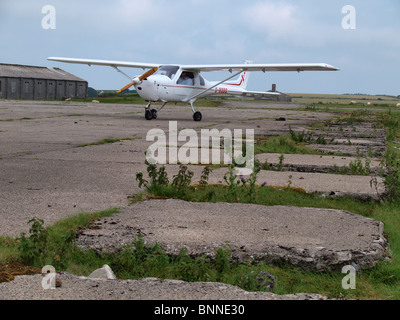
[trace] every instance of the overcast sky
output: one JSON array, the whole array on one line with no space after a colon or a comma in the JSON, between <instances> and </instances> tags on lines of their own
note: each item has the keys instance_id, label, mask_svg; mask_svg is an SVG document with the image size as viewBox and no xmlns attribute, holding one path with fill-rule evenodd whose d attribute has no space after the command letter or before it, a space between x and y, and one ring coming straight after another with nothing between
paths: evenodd
<instances>
[{"instance_id":1,"label":"overcast sky","mask_svg":"<svg viewBox=\"0 0 400 320\"><path fill-rule=\"evenodd\" d=\"M109 67L75 65L46 61L47 57L52 56L173 64L243 63L247 58L257 63L297 63L324 62L342 69L337 72L316 72L252 73L248 87L249 90L269 90L273 82L279 91L291 93L359 93L400 95L400 0L394 0L294 0L280 1L260 0L256 1L218 0L149 0L82 1L70 0L0 0L0 63L7 63L59 67L89 81L89 86L99 89L118 89L127 84L128 79ZM43 29L43 20L48 25L50 21L42 9L46 4L55 7L55 29ZM223 79L224 73L203 73L207 79L214 80ZM346 4L355 8L355 20L349 11L341 13ZM124 71L133 76L142 73L142 70L125 68Z\"/></svg>"}]
</instances>

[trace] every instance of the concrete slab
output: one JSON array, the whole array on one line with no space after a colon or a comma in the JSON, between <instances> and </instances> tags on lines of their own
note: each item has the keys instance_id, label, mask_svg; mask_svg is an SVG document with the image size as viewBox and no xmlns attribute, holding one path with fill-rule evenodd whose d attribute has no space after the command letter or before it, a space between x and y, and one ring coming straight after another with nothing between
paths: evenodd
<instances>
[{"instance_id":1,"label":"concrete slab","mask_svg":"<svg viewBox=\"0 0 400 320\"><path fill-rule=\"evenodd\" d=\"M284 154L283 165L282 170L287 171L312 172L327 173L335 173L335 170L345 167L350 168L351 163L356 164L360 160L364 168L366 167L366 159L358 157L330 156L313 155L291 154ZM281 154L271 153L264 154L259 154L254 157L262 164L266 162L271 165L271 167L276 169L280 162L280 158ZM380 166L380 159L369 159L370 173L378 173Z\"/></svg>"},{"instance_id":2,"label":"concrete slab","mask_svg":"<svg viewBox=\"0 0 400 320\"><path fill-rule=\"evenodd\" d=\"M333 197L346 195L366 200L379 198L375 186L370 186L371 176L357 176L321 173L298 172L286 171L273 171L261 170L257 176L257 184L260 185L266 181L269 186L286 187L290 184L291 187L299 188L308 193L317 193ZM208 184L226 184L223 178L228 171L227 166L213 170L209 177ZM192 184L197 184L200 180L201 174L204 166L198 165L191 165L187 167L194 173L192 180ZM173 175L177 174L179 170L178 165L166 165L166 170L171 182ZM384 181L381 177L377 177L378 185L377 185L379 194L383 194L385 191ZM143 171L145 178L147 173Z\"/></svg>"},{"instance_id":3,"label":"concrete slab","mask_svg":"<svg viewBox=\"0 0 400 320\"><path fill-rule=\"evenodd\" d=\"M34 217L42 219L48 225L68 216L82 212L91 212L104 210L114 207L126 206L129 202L126 198L139 190L135 181L136 170L146 170L145 165L136 165L121 163L51 160L10 159L1 161L0 190L0 235L18 236L22 232L26 232L30 229L27 222Z\"/></svg>"},{"instance_id":4,"label":"concrete slab","mask_svg":"<svg viewBox=\"0 0 400 320\"><path fill-rule=\"evenodd\" d=\"M384 155L386 151L386 146L381 144L369 146L362 145L348 144L329 144L325 145L321 144L311 144L307 146L319 152L329 154L341 154L345 156L356 157L360 155L364 156L368 156L372 155L374 157L380 157Z\"/></svg>"},{"instance_id":5,"label":"concrete slab","mask_svg":"<svg viewBox=\"0 0 400 320\"><path fill-rule=\"evenodd\" d=\"M347 175L299 172L285 172L267 171L263 170L257 177L260 184L264 181L267 181L270 186L289 186L303 189L309 193L320 193L329 196L343 196L345 195L367 200L370 199L379 199L375 187L370 185L371 177L367 176L351 176ZM384 181L381 177L377 177L379 194L383 194L385 191Z\"/></svg>"},{"instance_id":6,"label":"concrete slab","mask_svg":"<svg viewBox=\"0 0 400 320\"><path fill-rule=\"evenodd\" d=\"M324 209L277 206L269 207L250 204L208 203L191 203L179 200L167 199L169 200L151 200L137 203L126 208L119 214L109 218L100 219L94 223L95 228L89 228L81 231L76 242L81 247L94 249L99 252L115 252L121 250L124 245L130 245L138 234L142 234L145 242L151 245L158 243L168 254L178 255L183 247L192 256L206 255L213 258L217 249L228 244L234 259L241 262L251 259L272 263L285 261L295 266L318 270L337 269L345 265L354 264L362 268L372 266L386 257L386 240L383 233L383 223L344 211Z\"/></svg>"},{"instance_id":7,"label":"concrete slab","mask_svg":"<svg viewBox=\"0 0 400 320\"><path fill-rule=\"evenodd\" d=\"M316 129L312 126L307 128L301 128L293 126L292 130L298 134L304 132L311 133L312 137L307 146L320 152L332 154L342 154L355 157L359 156L380 157L385 153L386 147L386 139L385 130L382 128L376 128L373 122L341 123L337 123L331 122L323 123L321 121L315 123ZM322 138L323 143L317 144L318 137ZM318 129L321 125L325 126L324 130Z\"/></svg>"}]
</instances>

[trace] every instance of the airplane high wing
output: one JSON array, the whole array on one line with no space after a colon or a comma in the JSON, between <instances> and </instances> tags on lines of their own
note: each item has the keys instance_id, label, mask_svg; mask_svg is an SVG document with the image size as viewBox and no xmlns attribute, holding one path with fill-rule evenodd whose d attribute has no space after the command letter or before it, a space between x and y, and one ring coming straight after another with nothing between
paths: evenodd
<instances>
[{"instance_id":1,"label":"airplane high wing","mask_svg":"<svg viewBox=\"0 0 400 320\"><path fill-rule=\"evenodd\" d=\"M144 69L157 67L160 65L158 64L148 63L130 62L114 61L106 60L84 59L69 58L55 57L50 57L46 60L68 63L77 64L83 64L91 66L92 65L104 66L119 67L124 67L139 68Z\"/></svg>"},{"instance_id":2,"label":"airplane high wing","mask_svg":"<svg viewBox=\"0 0 400 320\"><path fill-rule=\"evenodd\" d=\"M296 72L305 71L320 71L339 70L332 66L322 63L313 64L311 63L301 64L244 64L222 65L193 65L181 66L188 70L211 71L230 71L235 70L250 71L260 71L264 72L275 71L298 71Z\"/></svg>"},{"instance_id":3,"label":"airplane high wing","mask_svg":"<svg viewBox=\"0 0 400 320\"><path fill-rule=\"evenodd\" d=\"M251 71L261 71L263 72L272 71L336 71L340 69L324 63L302 63L298 64L292 63L287 64L227 64L195 65L180 65L181 69L196 71L230 71L234 70ZM53 57L49 57L48 60L53 61L78 64L95 65L101 66L122 67L140 68L144 69L158 67L163 64L134 62L129 62L106 60L84 59Z\"/></svg>"},{"instance_id":4,"label":"airplane high wing","mask_svg":"<svg viewBox=\"0 0 400 320\"><path fill-rule=\"evenodd\" d=\"M246 88L249 77L249 72L259 71L264 72L293 71L297 72L306 71L336 71L340 69L324 63L301 63L297 64L293 63L283 64L254 64L248 61L244 64L222 64L200 65L167 65L151 63L131 62L104 60L49 57L47 60L67 63L106 66L112 67L129 78L131 82L126 86L117 92L121 92L133 86L141 97L145 99L148 103L145 109L145 117L147 120L156 119L159 111L169 102L186 102L190 103L193 113L193 117L195 121L200 121L202 118L201 112L194 110L193 104L196 99L213 94L223 94L240 95L255 94L278 95L281 93L274 92L248 91ZM221 81L208 81L199 73L213 71L227 71L231 74L227 78ZM128 75L119 69L119 67L137 68L145 70L150 69L140 76L132 78ZM163 105L158 110L150 109L151 102L162 101ZM236 76L240 76L235 80L229 81Z\"/></svg>"}]
</instances>

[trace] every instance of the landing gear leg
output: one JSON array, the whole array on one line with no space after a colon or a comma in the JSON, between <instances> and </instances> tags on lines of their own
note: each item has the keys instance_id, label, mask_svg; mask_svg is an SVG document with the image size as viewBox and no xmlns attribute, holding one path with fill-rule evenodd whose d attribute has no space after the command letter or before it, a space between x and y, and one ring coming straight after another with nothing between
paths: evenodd
<instances>
[{"instance_id":1,"label":"landing gear leg","mask_svg":"<svg viewBox=\"0 0 400 320\"><path fill-rule=\"evenodd\" d=\"M162 106L157 110L153 109L151 111L153 118L154 119L156 119L158 114L163 108L167 103L168 102L164 102Z\"/></svg>"},{"instance_id":2,"label":"landing gear leg","mask_svg":"<svg viewBox=\"0 0 400 320\"><path fill-rule=\"evenodd\" d=\"M193 117L194 121L201 121L202 117L202 115L198 110L197 112L195 111L193 106L193 102L191 102L191 106L193 113Z\"/></svg>"},{"instance_id":3,"label":"landing gear leg","mask_svg":"<svg viewBox=\"0 0 400 320\"><path fill-rule=\"evenodd\" d=\"M151 102L149 102L145 108L145 119L148 120L152 120L153 118L153 114L151 110L150 111Z\"/></svg>"}]
</instances>

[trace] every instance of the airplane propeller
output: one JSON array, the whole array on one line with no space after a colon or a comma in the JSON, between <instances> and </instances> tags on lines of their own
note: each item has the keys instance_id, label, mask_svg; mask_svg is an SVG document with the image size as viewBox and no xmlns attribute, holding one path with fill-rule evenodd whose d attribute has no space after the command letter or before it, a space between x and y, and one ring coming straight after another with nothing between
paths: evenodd
<instances>
[{"instance_id":1,"label":"airplane propeller","mask_svg":"<svg viewBox=\"0 0 400 320\"><path fill-rule=\"evenodd\" d=\"M120 93L128 89L132 86L136 84L140 84L142 81L146 79L157 71L159 69L156 67L149 70L140 76L133 79L132 79L133 81L118 91L116 92L119 93Z\"/></svg>"}]
</instances>

